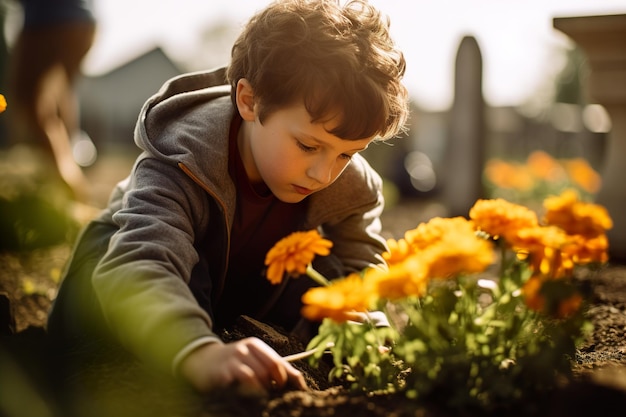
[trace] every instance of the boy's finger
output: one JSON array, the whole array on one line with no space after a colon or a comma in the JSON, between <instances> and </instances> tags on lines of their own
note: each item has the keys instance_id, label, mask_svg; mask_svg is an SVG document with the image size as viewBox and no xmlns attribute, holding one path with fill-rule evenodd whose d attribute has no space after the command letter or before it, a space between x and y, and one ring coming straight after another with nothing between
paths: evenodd
<instances>
[{"instance_id":1,"label":"boy's finger","mask_svg":"<svg viewBox=\"0 0 626 417\"><path fill-rule=\"evenodd\" d=\"M306 382L302 373L294 368L292 368L294 372L289 372L288 376L288 380L287 382L288 386L301 390L308 390L308 386Z\"/></svg>"}]
</instances>

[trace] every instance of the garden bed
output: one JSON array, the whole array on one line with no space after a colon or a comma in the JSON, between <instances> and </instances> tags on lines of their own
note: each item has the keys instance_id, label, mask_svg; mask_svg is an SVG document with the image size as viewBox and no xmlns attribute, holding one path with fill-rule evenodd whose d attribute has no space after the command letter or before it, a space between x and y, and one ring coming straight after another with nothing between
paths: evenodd
<instances>
[{"instance_id":1,"label":"garden bed","mask_svg":"<svg viewBox=\"0 0 626 417\"><path fill-rule=\"evenodd\" d=\"M55 296L61 271L70 251L69 245L63 244L25 252L5 252L0 254L0 291L10 300L14 322L11 331L4 325L3 347L0 351L0 389L6 394L9 386L23 398L12 397L12 405L16 400L26 409L45 403L53 415L110 416L270 416L274 417L319 416L414 416L435 417L452 415L447 407L446 398L434 398L418 403L397 395L350 393L339 384L328 383L324 361L319 369L309 367L305 360L293 363L304 372L311 389L307 391L280 391L263 398L246 396L234 390L226 390L211 398L199 398L177 383L155 375L133 372L132 366L123 365L118 369L89 369L85 385L62 397L72 403L58 402L58 385L44 348L43 329L48 309ZM573 362L574 378L563 382L559 388L538 398L525 399L521 408L517 402L512 409L484 410L464 410L465 415L573 416L612 415L626 407L626 266L615 264L596 271L584 270L576 279L590 290L588 315L595 329L578 350ZM438 205L411 204L398 206L387 212L383 220L389 236L404 230L433 215ZM282 355L303 349L298 345L294 346L276 330L250 320L245 320L227 337L258 336L275 346ZM6 396L0 395L0 415L7 410Z\"/></svg>"}]
</instances>

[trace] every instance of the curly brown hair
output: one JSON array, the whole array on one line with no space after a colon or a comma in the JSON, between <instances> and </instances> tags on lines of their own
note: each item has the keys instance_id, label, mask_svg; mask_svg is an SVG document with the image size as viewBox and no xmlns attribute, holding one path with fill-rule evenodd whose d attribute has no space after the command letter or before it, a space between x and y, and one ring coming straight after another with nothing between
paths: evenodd
<instances>
[{"instance_id":1,"label":"curly brown hair","mask_svg":"<svg viewBox=\"0 0 626 417\"><path fill-rule=\"evenodd\" d=\"M261 123L273 112L302 100L311 118L312 123L323 123L339 116L340 123L330 132L339 138L352 140L375 137L380 141L398 135L403 129L408 116L408 94L401 82L406 66L404 56L389 35L389 20L365 0L352 0L341 6L338 0L279 0L253 16L245 27L232 48L232 59L227 72L227 78L232 87L232 97L234 102L237 82L244 77L253 89Z\"/></svg>"}]
</instances>

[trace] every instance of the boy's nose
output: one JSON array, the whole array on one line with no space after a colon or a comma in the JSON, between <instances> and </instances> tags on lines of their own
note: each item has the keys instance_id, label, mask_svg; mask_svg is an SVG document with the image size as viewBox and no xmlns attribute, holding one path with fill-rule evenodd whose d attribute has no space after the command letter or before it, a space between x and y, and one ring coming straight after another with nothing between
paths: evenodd
<instances>
[{"instance_id":1,"label":"boy's nose","mask_svg":"<svg viewBox=\"0 0 626 417\"><path fill-rule=\"evenodd\" d=\"M318 161L318 162L310 166L307 171L308 176L316 181L321 184L327 184L331 182L333 175L334 162L330 163L326 161Z\"/></svg>"}]
</instances>

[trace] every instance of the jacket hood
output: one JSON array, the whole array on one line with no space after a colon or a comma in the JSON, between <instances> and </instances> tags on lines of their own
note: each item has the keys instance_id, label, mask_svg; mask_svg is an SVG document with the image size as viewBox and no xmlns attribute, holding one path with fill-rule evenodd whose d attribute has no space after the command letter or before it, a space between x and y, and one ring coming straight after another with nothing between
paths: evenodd
<instances>
[{"instance_id":1,"label":"jacket hood","mask_svg":"<svg viewBox=\"0 0 626 417\"><path fill-rule=\"evenodd\" d=\"M150 156L175 165L182 163L206 182L212 182L200 174L208 172L227 172L228 167L227 163L228 142L230 123L235 110L230 99L230 87L225 80L225 67L215 70L198 72L186 74L173 78L166 82L159 91L146 101L140 112L135 129L134 139L137 146ZM209 142L213 151L217 153L216 157L208 158L199 158L206 150Z\"/></svg>"}]
</instances>

